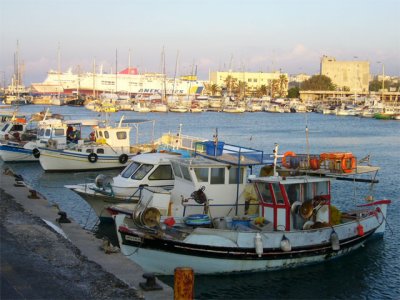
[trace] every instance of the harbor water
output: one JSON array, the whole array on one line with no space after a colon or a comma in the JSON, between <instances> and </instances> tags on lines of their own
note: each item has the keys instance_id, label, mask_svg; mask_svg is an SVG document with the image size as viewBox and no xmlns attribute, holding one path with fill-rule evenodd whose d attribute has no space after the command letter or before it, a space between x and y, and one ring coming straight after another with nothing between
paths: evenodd
<instances>
[{"instance_id":1,"label":"harbor water","mask_svg":"<svg viewBox=\"0 0 400 300\"><path fill-rule=\"evenodd\" d=\"M342 117L312 113L303 114L251 113L234 114L210 112L196 113L152 113L142 114L134 112L123 111L110 115L111 120L118 121L123 114L126 119L140 119L155 120L154 137L156 138L169 131L175 134L181 125L182 134L212 139L218 127L218 139L226 143L235 144L262 150L267 155L271 155L275 142L280 145L279 152L292 151L296 153L310 153L333 152L351 152L360 159L370 154L370 164L381 166L377 178L380 182L371 189L368 184L360 183L354 187L352 182L333 182L333 204L339 208L345 208L360 202L367 194L373 194L376 199L389 199L393 201L388 210L388 225L384 237L370 241L367 246L345 257L315 265L280 271L212 276L195 276L195 299L274 299L279 298L302 299L400 299L400 259L399 255L400 233L400 122L395 120L388 121L348 116ZM9 167L22 176L27 183L84 227L95 232L99 236L105 235L112 236L114 228L111 224L98 226L96 216L84 200L63 185L90 182L100 173L115 176L119 170L94 172L46 173L42 170L39 163L0 163L1 168ZM59 113L75 119L105 117L81 107L63 107L51 107L51 113ZM32 113L42 111L44 106L30 105L19 108L21 113ZM140 138L149 141L152 137L152 129L148 126L139 129ZM173 287L173 277L164 276L159 278ZM137 133L132 129L132 137Z\"/></svg>"}]
</instances>

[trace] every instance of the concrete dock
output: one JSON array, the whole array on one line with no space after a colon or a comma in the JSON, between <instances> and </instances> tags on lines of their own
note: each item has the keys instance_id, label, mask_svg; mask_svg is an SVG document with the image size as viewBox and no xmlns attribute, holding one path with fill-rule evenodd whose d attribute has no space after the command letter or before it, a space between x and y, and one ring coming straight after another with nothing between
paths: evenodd
<instances>
[{"instance_id":1,"label":"concrete dock","mask_svg":"<svg viewBox=\"0 0 400 300\"><path fill-rule=\"evenodd\" d=\"M30 299L22 291L18 282L24 281L23 274L12 272L11 259L8 255L11 250L5 247L16 242L20 245L22 241L18 239L18 235L12 235L12 231L16 228L15 224L21 225L21 222L15 220L15 215L10 214L10 207L13 201L20 204L24 212L41 219L35 223L34 227L29 227L31 223L23 225L29 230L24 230L24 241L30 241L43 238L42 250L44 252L50 236L55 235L59 237L51 239L51 244L60 243L58 250L67 249L63 243L70 243L80 251L79 255L85 257L88 265L94 263L101 267L94 275L99 276L98 272L110 273L105 278L111 274L126 285L110 283L108 279L103 282L97 282L95 286L91 283L90 290L95 290L97 286L106 289L114 289L117 285L119 290L125 290L119 294L113 294L109 291L102 296L99 294L92 298L100 299L104 298L135 299L173 299L173 289L157 279L157 283L161 286L163 290L151 291L144 291L139 284L145 282L143 269L119 252L108 254L102 249L103 240L98 239L90 232L85 230L78 224L69 218L72 223L60 223L56 221L60 216L58 209L42 196L34 191L28 186L19 184L11 170L7 169L0 170L0 195L2 218L1 223L2 235L1 280L3 284L1 299L15 299L15 295L21 294L21 298ZM74 285L81 286L85 284L85 276L75 280L79 282L67 282L64 284L74 291ZM58 262L53 267L57 269L64 266ZM38 234L38 226L44 229L43 234ZM4 236L11 237L6 241L2 241ZM53 261L57 262L58 257L53 257ZM8 298L6 288L10 288ZM33 237L28 236L30 232L34 233ZM15 276L21 276L19 281ZM86 276L90 276L90 270ZM94 293L88 293L89 297ZM70 266L64 267L69 270Z\"/></svg>"}]
</instances>

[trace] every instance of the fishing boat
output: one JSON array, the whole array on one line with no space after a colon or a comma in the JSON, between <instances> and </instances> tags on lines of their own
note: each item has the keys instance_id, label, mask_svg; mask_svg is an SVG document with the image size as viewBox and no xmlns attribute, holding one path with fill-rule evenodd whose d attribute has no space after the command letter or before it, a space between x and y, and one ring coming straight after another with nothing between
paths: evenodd
<instances>
[{"instance_id":1,"label":"fishing boat","mask_svg":"<svg viewBox=\"0 0 400 300\"><path fill-rule=\"evenodd\" d=\"M53 145L57 144L60 147L66 147L66 143L64 138L67 127L66 123L59 119L47 119L45 115L43 120L37 123L36 127L27 127L28 125L19 124L22 132L17 135L14 134L0 144L0 156L3 161L10 162L27 162L38 161L39 155L38 147L45 147L50 144Z\"/></svg>"},{"instance_id":2,"label":"fishing boat","mask_svg":"<svg viewBox=\"0 0 400 300\"><path fill-rule=\"evenodd\" d=\"M121 252L148 272L172 276L176 267L191 267L196 274L210 274L263 271L291 268L314 263L319 263L348 254L364 246L370 238L384 234L387 217L387 207L391 201L386 199L375 200L369 193L367 198L350 210L342 211L337 206L342 201L348 203L355 193L348 187L349 198L333 199L332 184L336 179L351 184L362 182L376 183L375 175L379 168L361 164L351 153L322 153L318 155L297 155L291 151L279 156L276 144L273 164L262 168L260 176L247 175L247 167L263 162L263 154L238 147L235 155L228 153L225 146L215 155L202 155L193 159L180 159L170 160L175 177L175 185L169 195L164 193L156 196L157 192L145 190L139 202L129 214L109 208L115 214L115 224ZM372 174L372 178L358 178L363 174ZM158 199L153 206L152 199Z\"/></svg>"},{"instance_id":3,"label":"fishing boat","mask_svg":"<svg viewBox=\"0 0 400 300\"><path fill-rule=\"evenodd\" d=\"M38 148L39 152L38 155L41 166L46 171L81 171L105 169L120 168L124 168L132 157L140 153L153 151L155 146L151 143L147 144L138 144L139 134L138 132L140 124L151 123L153 127L151 136L154 136L154 126L155 122L150 120L125 120L123 116L118 123L114 125L109 125L108 122L93 127L93 131L90 133L89 138L84 138L80 137L82 130L77 127L71 128L73 124L69 124L72 132L65 132L63 137L66 144L69 140L68 147L59 148L58 143ZM131 144L130 134L132 127L136 128L136 143Z\"/></svg>"},{"instance_id":4,"label":"fishing boat","mask_svg":"<svg viewBox=\"0 0 400 300\"><path fill-rule=\"evenodd\" d=\"M145 153L133 157L130 162L120 174L114 177L109 177L102 174L98 175L93 183L88 183L73 185L67 185L65 187L80 195L92 208L101 221L113 221L107 209L110 205L131 203L135 204L138 202L141 187L161 187L167 190L173 189L174 179L170 162L170 158L175 158L179 153L170 153Z\"/></svg>"},{"instance_id":5,"label":"fishing boat","mask_svg":"<svg viewBox=\"0 0 400 300\"><path fill-rule=\"evenodd\" d=\"M204 139L182 134L182 125L180 125L177 133L173 134L170 132L164 134L154 142L158 151L157 153L146 153L132 157L130 164L117 176L112 178L106 178L101 173L93 183L88 183L65 186L78 194L91 205L94 210L101 221L112 221L111 216L106 208L113 204L136 205L140 196L140 187L162 188L168 191L173 188L174 178L171 167L170 159L175 158L178 156L188 158L196 151L196 146L198 142L206 141Z\"/></svg>"}]
</instances>

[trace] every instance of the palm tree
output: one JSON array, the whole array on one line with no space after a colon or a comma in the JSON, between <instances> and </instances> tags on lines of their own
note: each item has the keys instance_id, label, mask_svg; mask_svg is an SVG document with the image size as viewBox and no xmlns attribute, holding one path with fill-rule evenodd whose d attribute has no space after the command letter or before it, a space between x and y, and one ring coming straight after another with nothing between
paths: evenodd
<instances>
[{"instance_id":1,"label":"palm tree","mask_svg":"<svg viewBox=\"0 0 400 300\"><path fill-rule=\"evenodd\" d=\"M262 85L257 89L256 94L256 96L259 97L259 98L268 94L269 89L266 85Z\"/></svg>"},{"instance_id":2,"label":"palm tree","mask_svg":"<svg viewBox=\"0 0 400 300\"><path fill-rule=\"evenodd\" d=\"M286 96L286 89L288 81L287 77L284 75L280 75L279 78L279 89L278 93L280 97Z\"/></svg>"},{"instance_id":3,"label":"palm tree","mask_svg":"<svg viewBox=\"0 0 400 300\"><path fill-rule=\"evenodd\" d=\"M213 96L215 96L219 91L220 93L220 88L217 84L213 84L205 83L205 88L206 92L212 95Z\"/></svg>"},{"instance_id":4,"label":"palm tree","mask_svg":"<svg viewBox=\"0 0 400 300\"><path fill-rule=\"evenodd\" d=\"M225 85L227 89L229 92L230 95L231 93L237 86L237 82L236 84L237 79L230 75L228 75L225 79Z\"/></svg>"}]
</instances>

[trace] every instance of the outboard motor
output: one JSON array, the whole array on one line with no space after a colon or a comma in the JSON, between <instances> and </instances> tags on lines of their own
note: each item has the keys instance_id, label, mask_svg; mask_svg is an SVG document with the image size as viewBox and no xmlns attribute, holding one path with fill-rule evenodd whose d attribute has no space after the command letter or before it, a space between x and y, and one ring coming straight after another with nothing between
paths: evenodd
<instances>
[{"instance_id":1,"label":"outboard motor","mask_svg":"<svg viewBox=\"0 0 400 300\"><path fill-rule=\"evenodd\" d=\"M111 186L113 183L113 178L109 176L103 174L99 174L95 179L95 183L96 187L104 189Z\"/></svg>"}]
</instances>

